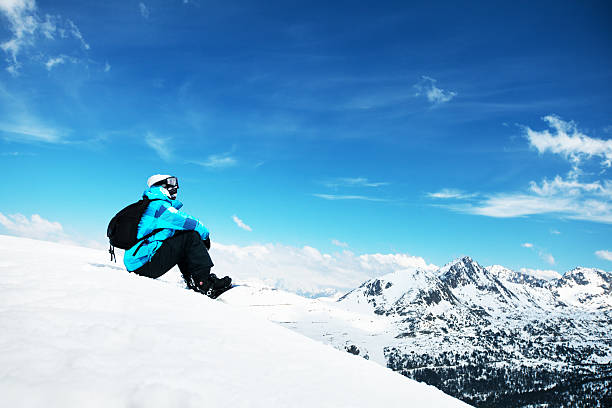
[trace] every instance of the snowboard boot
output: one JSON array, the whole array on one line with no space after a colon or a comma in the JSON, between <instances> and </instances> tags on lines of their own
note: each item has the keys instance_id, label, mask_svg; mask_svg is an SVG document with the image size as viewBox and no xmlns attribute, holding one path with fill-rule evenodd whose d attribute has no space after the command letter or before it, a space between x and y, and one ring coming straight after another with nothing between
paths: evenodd
<instances>
[{"instance_id":1,"label":"snowboard boot","mask_svg":"<svg viewBox=\"0 0 612 408\"><path fill-rule=\"evenodd\" d=\"M194 286L193 289L213 299L215 299L220 295L232 287L231 282L231 278L227 276L223 278L218 278L214 273L210 273L208 277L200 281L197 280L193 282Z\"/></svg>"}]
</instances>

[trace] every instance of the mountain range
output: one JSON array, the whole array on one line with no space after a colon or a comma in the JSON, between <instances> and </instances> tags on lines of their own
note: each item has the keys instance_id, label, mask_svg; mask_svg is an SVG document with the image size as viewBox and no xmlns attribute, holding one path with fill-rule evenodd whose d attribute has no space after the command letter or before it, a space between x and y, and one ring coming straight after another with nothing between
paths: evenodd
<instances>
[{"instance_id":1,"label":"mountain range","mask_svg":"<svg viewBox=\"0 0 612 408\"><path fill-rule=\"evenodd\" d=\"M366 281L359 287L340 298L338 302L344 308L374 314L389 321L385 329L388 340L383 347L384 364L408 377L432 384L446 392L476 406L527 406L541 404L552 406L612 406L610 381L612 372L612 275L602 270L578 267L556 279L546 280L496 265L485 268L469 257L462 257L433 272L418 269L402 271ZM356 341L353 350L369 356L373 346L366 341Z\"/></svg>"}]
</instances>

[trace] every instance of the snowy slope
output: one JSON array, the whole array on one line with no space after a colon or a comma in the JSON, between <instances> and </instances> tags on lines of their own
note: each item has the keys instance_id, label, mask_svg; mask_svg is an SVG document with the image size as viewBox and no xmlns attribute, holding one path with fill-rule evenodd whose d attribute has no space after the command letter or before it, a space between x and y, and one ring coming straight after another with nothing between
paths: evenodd
<instances>
[{"instance_id":1,"label":"snowy slope","mask_svg":"<svg viewBox=\"0 0 612 408\"><path fill-rule=\"evenodd\" d=\"M203 406L330 407L386 406L453 407L467 406L430 386L412 381L377 364L336 350L257 316L252 296L240 305L240 287L223 295L226 301L215 301L167 282L149 279L126 273L122 268L106 262L107 254L102 251L0 235L0 392L4 406L17 407L59 406L64 407L199 407ZM367 320L353 322L357 329L368 332ZM295 297L292 302L306 304L311 300Z\"/></svg>"}]
</instances>

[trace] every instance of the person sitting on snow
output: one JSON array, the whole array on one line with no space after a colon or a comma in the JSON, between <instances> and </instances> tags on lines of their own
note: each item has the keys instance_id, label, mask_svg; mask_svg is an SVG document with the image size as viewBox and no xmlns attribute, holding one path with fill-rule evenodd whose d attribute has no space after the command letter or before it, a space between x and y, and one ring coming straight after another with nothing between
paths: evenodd
<instances>
[{"instance_id":1,"label":"person sitting on snow","mask_svg":"<svg viewBox=\"0 0 612 408\"><path fill-rule=\"evenodd\" d=\"M124 261L126 269L139 275L155 279L163 275L177 264L187 285L191 289L215 298L231 287L231 279L227 276L220 279L210 272L213 263L209 254L210 244L210 234L206 227L197 219L181 211L182 203L176 199L179 186L177 177L157 174L150 177L147 182L148 188L143 194L151 200L142 216L138 225L137 238L153 234L125 252Z\"/></svg>"}]
</instances>

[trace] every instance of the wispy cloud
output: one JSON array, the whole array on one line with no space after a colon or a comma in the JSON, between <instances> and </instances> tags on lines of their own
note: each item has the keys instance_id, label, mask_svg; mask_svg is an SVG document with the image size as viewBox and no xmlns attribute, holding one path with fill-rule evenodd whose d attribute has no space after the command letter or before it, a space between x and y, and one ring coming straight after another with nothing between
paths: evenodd
<instances>
[{"instance_id":1,"label":"wispy cloud","mask_svg":"<svg viewBox=\"0 0 612 408\"><path fill-rule=\"evenodd\" d=\"M0 83L0 106L4 114L0 121L0 140L22 143L33 143L66 144L70 143L69 137L71 133L70 129L59 127L54 123L40 118L32 111L31 105L22 93L16 94L10 91Z\"/></svg>"},{"instance_id":2,"label":"wispy cloud","mask_svg":"<svg viewBox=\"0 0 612 408\"><path fill-rule=\"evenodd\" d=\"M21 57L26 50L35 48L39 39L43 38L47 40L61 40L71 37L77 40L85 51L91 49L76 24L68 19L64 19L60 16L46 15L44 19L39 16L38 10L35 0L1 0L0 5L0 13L9 21L9 29L12 35L10 39L0 44L0 48L6 53L7 71L14 75L18 75L21 67ZM41 51L36 51L34 60L40 60ZM49 60L43 55L43 59Z\"/></svg>"},{"instance_id":3,"label":"wispy cloud","mask_svg":"<svg viewBox=\"0 0 612 408\"><path fill-rule=\"evenodd\" d=\"M425 96L430 103L437 105L448 102L454 98L458 94L456 92L444 90L436 86L437 80L427 76L422 76L421 80L413 86L417 91L414 96Z\"/></svg>"},{"instance_id":4,"label":"wispy cloud","mask_svg":"<svg viewBox=\"0 0 612 408\"><path fill-rule=\"evenodd\" d=\"M74 63L78 63L79 61L78 59L74 58L64 55L60 55L56 57L49 58L45 64L46 67L49 71L58 65L63 64L67 62Z\"/></svg>"},{"instance_id":5,"label":"wispy cloud","mask_svg":"<svg viewBox=\"0 0 612 408\"><path fill-rule=\"evenodd\" d=\"M606 223L612 223L612 179L593 179L592 175L584 174L579 167L587 160L600 156L603 169L599 176L603 175L609 167L612 156L612 141L592 138L579 131L573 122L565 122L555 116L548 116L543 119L548 123L552 130L536 131L524 126L525 135L531 146L541 153L550 152L560 155L568 160L572 168L565 177L557 175L551 180L544 178L541 182L531 181L526 191L510 192L502 192L483 195L474 202L455 203L443 206L455 211L500 218L521 217L542 214L550 214L556 217Z\"/></svg>"},{"instance_id":6,"label":"wispy cloud","mask_svg":"<svg viewBox=\"0 0 612 408\"><path fill-rule=\"evenodd\" d=\"M84 38L76 24L72 21L71 20L67 20L68 26L73 37L77 39L85 50L89 50L90 49L90 45L86 42Z\"/></svg>"},{"instance_id":7,"label":"wispy cloud","mask_svg":"<svg viewBox=\"0 0 612 408\"><path fill-rule=\"evenodd\" d=\"M140 13L143 18L148 19L149 17L149 11L146 5L142 2L140 2L139 5L139 9Z\"/></svg>"},{"instance_id":8,"label":"wispy cloud","mask_svg":"<svg viewBox=\"0 0 612 408\"><path fill-rule=\"evenodd\" d=\"M150 132L146 134L145 140L146 144L155 151L162 160L167 161L171 161L173 157L173 151L170 145L171 139L166 137L161 137L157 136Z\"/></svg>"},{"instance_id":9,"label":"wispy cloud","mask_svg":"<svg viewBox=\"0 0 612 408\"><path fill-rule=\"evenodd\" d=\"M565 196L560 193L547 196L539 196L535 194L515 193L501 193L488 196L476 204L466 203L445 206L455 211L498 218L509 218L548 214L564 218L605 223L612 223L612 206L607 198L594 196L590 198L584 195L572 196Z\"/></svg>"},{"instance_id":10,"label":"wispy cloud","mask_svg":"<svg viewBox=\"0 0 612 408\"><path fill-rule=\"evenodd\" d=\"M50 70L55 66L59 64L63 64L65 61L64 57L62 56L58 56L60 57L50 58L45 64L47 70Z\"/></svg>"},{"instance_id":11,"label":"wispy cloud","mask_svg":"<svg viewBox=\"0 0 612 408\"><path fill-rule=\"evenodd\" d=\"M595 255L600 258L605 260L612 261L612 251L604 250L599 250L595 252Z\"/></svg>"},{"instance_id":12,"label":"wispy cloud","mask_svg":"<svg viewBox=\"0 0 612 408\"><path fill-rule=\"evenodd\" d=\"M30 238L50 240L65 238L63 227L59 222L52 222L42 218L39 214L34 214L29 218L21 214L4 215L4 214L0 212L0 225L6 229L10 233L16 235Z\"/></svg>"},{"instance_id":13,"label":"wispy cloud","mask_svg":"<svg viewBox=\"0 0 612 408\"><path fill-rule=\"evenodd\" d=\"M35 156L35 154L30 152L25 152L13 151L11 152L4 152L0 153L0 156L9 157L14 157L31 156Z\"/></svg>"},{"instance_id":14,"label":"wispy cloud","mask_svg":"<svg viewBox=\"0 0 612 408\"><path fill-rule=\"evenodd\" d=\"M336 239L332 239L332 241L331 241L333 245L344 248L348 248L349 247L348 243L342 242Z\"/></svg>"},{"instance_id":15,"label":"wispy cloud","mask_svg":"<svg viewBox=\"0 0 612 408\"><path fill-rule=\"evenodd\" d=\"M556 261L552 254L549 253L539 252L540 257L545 261L551 265L553 265L557 262Z\"/></svg>"},{"instance_id":16,"label":"wispy cloud","mask_svg":"<svg viewBox=\"0 0 612 408\"><path fill-rule=\"evenodd\" d=\"M224 153L226 154L210 155L207 159L203 161L190 161L190 163L196 164L205 167L219 169L232 167L237 165L238 163L237 159L232 156L228 153Z\"/></svg>"},{"instance_id":17,"label":"wispy cloud","mask_svg":"<svg viewBox=\"0 0 612 408\"><path fill-rule=\"evenodd\" d=\"M560 231L556 230L554 230L554 229L550 231L551 234L556 235L560 235L561 233Z\"/></svg>"},{"instance_id":18,"label":"wispy cloud","mask_svg":"<svg viewBox=\"0 0 612 408\"><path fill-rule=\"evenodd\" d=\"M238 227L247 231L252 231L252 229L249 225L245 224L242 220L235 215L233 215L232 218Z\"/></svg>"},{"instance_id":19,"label":"wispy cloud","mask_svg":"<svg viewBox=\"0 0 612 408\"><path fill-rule=\"evenodd\" d=\"M469 194L461 190L455 189L445 188L437 192L431 193L427 193L427 196L431 198L446 199L465 199L473 197L477 195L473 193Z\"/></svg>"},{"instance_id":20,"label":"wispy cloud","mask_svg":"<svg viewBox=\"0 0 612 408\"><path fill-rule=\"evenodd\" d=\"M534 244L526 242L526 243L521 244L522 247L529 249L537 253L540 258L546 262L552 265L556 264L555 263L555 260L552 254L549 253L542 249L535 246Z\"/></svg>"},{"instance_id":21,"label":"wispy cloud","mask_svg":"<svg viewBox=\"0 0 612 408\"><path fill-rule=\"evenodd\" d=\"M325 186L332 188L343 187L379 187L391 184L387 182L373 182L363 177L356 177L354 178L336 178L329 181L325 182Z\"/></svg>"},{"instance_id":22,"label":"wispy cloud","mask_svg":"<svg viewBox=\"0 0 612 408\"><path fill-rule=\"evenodd\" d=\"M17 74L20 65L18 61L18 56L22 48L31 44L33 35L38 27L38 19L36 15L36 5L34 0L16 0L12 1L0 1L0 10L8 20L13 37L9 40L1 44L0 46L9 56L7 59L8 65L7 70L13 74Z\"/></svg>"},{"instance_id":23,"label":"wispy cloud","mask_svg":"<svg viewBox=\"0 0 612 408\"><path fill-rule=\"evenodd\" d=\"M390 200L385 199L365 196L359 195L346 195L324 194L312 194L313 196L324 199L333 201L338 200L361 200L366 201L385 202Z\"/></svg>"},{"instance_id":24,"label":"wispy cloud","mask_svg":"<svg viewBox=\"0 0 612 408\"><path fill-rule=\"evenodd\" d=\"M108 62L108 60L105 64L104 68L104 72L109 72L111 70L111 66Z\"/></svg>"},{"instance_id":25,"label":"wispy cloud","mask_svg":"<svg viewBox=\"0 0 612 408\"><path fill-rule=\"evenodd\" d=\"M32 120L21 120L21 123L0 123L0 133L5 140L25 142L39 142L56 144L59 143L65 143L65 133L58 129L38 124L36 120L32 118Z\"/></svg>"}]
</instances>

